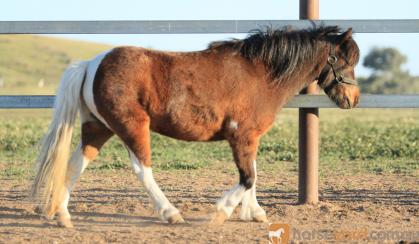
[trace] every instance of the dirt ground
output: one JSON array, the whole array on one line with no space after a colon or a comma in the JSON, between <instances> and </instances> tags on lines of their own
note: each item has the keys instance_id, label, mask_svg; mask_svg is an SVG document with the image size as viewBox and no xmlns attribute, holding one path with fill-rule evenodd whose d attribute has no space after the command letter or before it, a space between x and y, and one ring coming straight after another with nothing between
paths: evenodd
<instances>
[{"instance_id":1,"label":"dirt ground","mask_svg":"<svg viewBox=\"0 0 419 244\"><path fill-rule=\"evenodd\" d=\"M243 222L238 217L239 209L237 209L231 219L221 226L210 226L208 223L214 210L214 202L227 190L238 181L237 174L219 169L199 169L187 171L165 171L155 172L155 178L167 196L182 213L187 223L176 225L171 225L160 221L153 212L151 203L133 173L127 170L107 171L87 171L77 185L69 206L75 227L71 229L58 228L54 222L48 222L35 213L33 203L25 196L30 181L0 179L0 243L108 243L112 242L123 243L268 243L268 223ZM314 205L296 205L297 197L297 176L278 172L260 172L258 178L258 199L265 210L271 223L287 223L291 229L291 238L296 242L302 241L325 242L349 240L381 243L385 240L393 242L396 240L387 233L402 234L401 240L418 240L419 224L419 194L417 177L392 175L363 175L323 178L320 185L321 203Z\"/></svg>"}]
</instances>

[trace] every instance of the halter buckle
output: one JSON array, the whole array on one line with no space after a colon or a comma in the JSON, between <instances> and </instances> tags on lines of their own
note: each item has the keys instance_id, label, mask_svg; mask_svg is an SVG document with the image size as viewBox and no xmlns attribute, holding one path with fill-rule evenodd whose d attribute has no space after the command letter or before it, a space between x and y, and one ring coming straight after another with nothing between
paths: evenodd
<instances>
[{"instance_id":1,"label":"halter buckle","mask_svg":"<svg viewBox=\"0 0 419 244\"><path fill-rule=\"evenodd\" d=\"M336 81L340 83L340 82L344 82L345 80L344 76L341 74L335 77L335 79Z\"/></svg>"},{"instance_id":2,"label":"halter buckle","mask_svg":"<svg viewBox=\"0 0 419 244\"><path fill-rule=\"evenodd\" d=\"M332 65L337 63L338 58L334 55L330 55L327 60L329 64L331 64Z\"/></svg>"}]
</instances>

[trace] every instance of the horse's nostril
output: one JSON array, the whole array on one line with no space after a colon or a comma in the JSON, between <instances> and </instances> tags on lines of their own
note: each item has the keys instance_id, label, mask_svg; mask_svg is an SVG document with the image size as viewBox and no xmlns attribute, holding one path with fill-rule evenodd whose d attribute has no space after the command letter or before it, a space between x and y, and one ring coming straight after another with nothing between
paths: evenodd
<instances>
[{"instance_id":1,"label":"horse's nostril","mask_svg":"<svg viewBox=\"0 0 419 244\"><path fill-rule=\"evenodd\" d=\"M359 96L357 96L354 101L353 107L354 105L354 107L358 105L359 101Z\"/></svg>"},{"instance_id":2,"label":"horse's nostril","mask_svg":"<svg viewBox=\"0 0 419 244\"><path fill-rule=\"evenodd\" d=\"M346 105L345 103L345 108L351 108L351 103L348 97L346 96L344 96L344 98Z\"/></svg>"}]
</instances>

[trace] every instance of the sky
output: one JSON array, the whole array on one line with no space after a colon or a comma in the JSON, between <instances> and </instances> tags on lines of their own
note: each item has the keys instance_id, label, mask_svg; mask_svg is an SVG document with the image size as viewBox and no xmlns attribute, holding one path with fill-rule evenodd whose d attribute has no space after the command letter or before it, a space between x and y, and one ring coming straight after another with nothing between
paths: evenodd
<instances>
[{"instance_id":1,"label":"sky","mask_svg":"<svg viewBox=\"0 0 419 244\"><path fill-rule=\"evenodd\" d=\"M2 0L0 11L0 20L154 20L243 20L247 19L256 20L286 20L299 19L299 0L178 0L174 1L152 0L143 1L138 0L22 0ZM320 19L419 19L419 0L320 0ZM231 34L161 35L54 35L60 37L98 42L116 45L133 45L165 50L182 51L202 50L212 41L234 38L244 38L245 34ZM404 66L411 74L419 75L419 33L409 34L369 34L359 33L354 36L361 50L361 60L372 47L395 47L408 57L408 63ZM357 74L365 76L370 74L370 70L362 67L362 60L356 69Z\"/></svg>"}]
</instances>

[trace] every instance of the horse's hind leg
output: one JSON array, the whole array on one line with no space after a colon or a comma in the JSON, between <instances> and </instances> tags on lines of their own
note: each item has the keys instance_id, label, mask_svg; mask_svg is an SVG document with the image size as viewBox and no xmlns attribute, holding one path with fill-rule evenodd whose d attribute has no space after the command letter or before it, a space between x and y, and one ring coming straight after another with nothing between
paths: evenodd
<instances>
[{"instance_id":1,"label":"horse's hind leg","mask_svg":"<svg viewBox=\"0 0 419 244\"><path fill-rule=\"evenodd\" d=\"M242 203L242 210L241 217L246 220L248 219L258 221L266 221L266 216L265 211L261 208L257 202L256 197L255 183L256 179L256 161L255 161L259 140L259 136L251 135L237 135L228 140L233 152L234 159L240 175L240 182L224 195L216 204L217 213L212 220L212 224L221 224L230 217L233 211L241 201Z\"/></svg>"},{"instance_id":2,"label":"horse's hind leg","mask_svg":"<svg viewBox=\"0 0 419 244\"><path fill-rule=\"evenodd\" d=\"M154 180L151 167L146 165L139 160L140 157L135 153L129 150L130 157L132 161L132 165L135 172L139 179L143 184L145 188L153 203L154 207L159 215L161 219L168 221L170 223L183 223L184 221L178 210L171 204Z\"/></svg>"},{"instance_id":3,"label":"horse's hind leg","mask_svg":"<svg viewBox=\"0 0 419 244\"><path fill-rule=\"evenodd\" d=\"M170 223L182 223L184 221L178 210L170 203L155 181L153 177L151 166L150 132L150 120L148 115L142 110L138 108L132 108L133 110L126 118L113 121L112 126L117 134L123 141L128 148L134 171L137 176L142 183L145 189L152 201L157 212L162 219L167 221Z\"/></svg>"},{"instance_id":4,"label":"horse's hind leg","mask_svg":"<svg viewBox=\"0 0 419 244\"><path fill-rule=\"evenodd\" d=\"M113 134L106 126L101 123L97 121L87 121L82 124L82 129L81 142L78 146L76 150L73 154L68 164L68 167L66 175L66 183L65 196L63 201L60 205L58 211L58 225L62 227L72 227L71 218L67 207L69 201L72 188L74 184L87 166L89 162L93 160L98 154L100 149L103 145Z\"/></svg>"},{"instance_id":5,"label":"horse's hind leg","mask_svg":"<svg viewBox=\"0 0 419 244\"><path fill-rule=\"evenodd\" d=\"M66 186L64 198L58 209L57 214L57 218L58 216L57 222L60 227L65 227L69 228L73 227L70 214L68 210L68 204L72 188L75 182L84 170L88 164L90 160L82 154L82 144L80 143L69 161L66 176Z\"/></svg>"}]
</instances>

